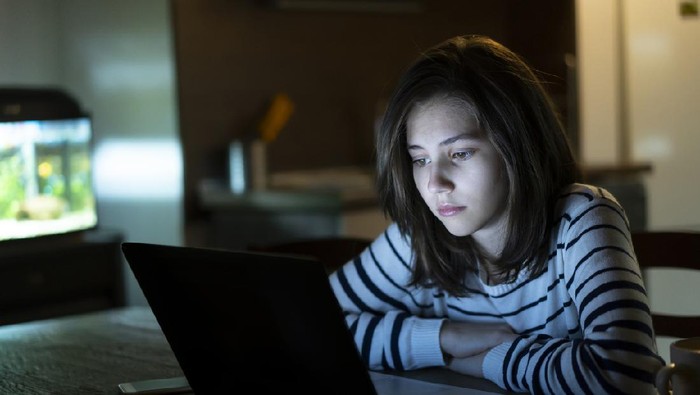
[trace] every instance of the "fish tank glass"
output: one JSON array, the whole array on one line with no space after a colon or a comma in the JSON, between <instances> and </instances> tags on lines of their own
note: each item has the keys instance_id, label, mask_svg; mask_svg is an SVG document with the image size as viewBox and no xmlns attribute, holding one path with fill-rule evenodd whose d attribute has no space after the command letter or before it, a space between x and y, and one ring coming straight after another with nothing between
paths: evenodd
<instances>
[{"instance_id":1,"label":"fish tank glass","mask_svg":"<svg viewBox=\"0 0 700 395\"><path fill-rule=\"evenodd\" d=\"M98 221L95 194L93 186L91 156L92 134L91 119L86 116L67 119L0 121L0 241L31 238L75 232L96 228Z\"/></svg>"}]
</instances>

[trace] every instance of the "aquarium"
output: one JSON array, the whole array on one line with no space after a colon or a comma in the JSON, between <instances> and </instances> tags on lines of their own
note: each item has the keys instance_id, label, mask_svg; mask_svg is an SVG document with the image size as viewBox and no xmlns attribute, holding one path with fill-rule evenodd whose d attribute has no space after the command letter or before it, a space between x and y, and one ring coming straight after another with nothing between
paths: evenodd
<instances>
[{"instance_id":1,"label":"aquarium","mask_svg":"<svg viewBox=\"0 0 700 395\"><path fill-rule=\"evenodd\" d=\"M98 222L92 178L91 152L92 134L91 120L88 116L68 119L0 121L0 240L23 239L74 232L95 228Z\"/></svg>"}]
</instances>

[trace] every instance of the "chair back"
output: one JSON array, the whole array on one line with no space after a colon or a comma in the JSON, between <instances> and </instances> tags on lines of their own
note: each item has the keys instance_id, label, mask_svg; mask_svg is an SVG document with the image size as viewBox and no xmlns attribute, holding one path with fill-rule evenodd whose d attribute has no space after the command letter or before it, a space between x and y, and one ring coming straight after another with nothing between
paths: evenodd
<instances>
[{"instance_id":1,"label":"chair back","mask_svg":"<svg viewBox=\"0 0 700 395\"><path fill-rule=\"evenodd\" d=\"M336 270L344 264L360 254L371 242L371 240L351 237L328 237L321 238L297 240L275 244L259 245L251 245L247 248L252 251L276 253L310 257L316 259L322 263L329 274Z\"/></svg>"},{"instance_id":2,"label":"chair back","mask_svg":"<svg viewBox=\"0 0 700 395\"><path fill-rule=\"evenodd\" d=\"M632 233L632 240L639 265L643 272L652 269L658 268L692 270L700 273L700 232L652 231L637 231ZM652 311L652 319L656 335L683 338L700 336L700 315L674 315ZM661 289L659 293L666 297L673 297L674 293L671 288L667 291Z\"/></svg>"}]
</instances>

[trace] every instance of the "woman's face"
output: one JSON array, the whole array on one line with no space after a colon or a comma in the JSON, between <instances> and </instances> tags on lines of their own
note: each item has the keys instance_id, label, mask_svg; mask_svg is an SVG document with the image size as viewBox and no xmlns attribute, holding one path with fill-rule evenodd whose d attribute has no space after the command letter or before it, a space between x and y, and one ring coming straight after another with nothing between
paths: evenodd
<instances>
[{"instance_id":1,"label":"woman's face","mask_svg":"<svg viewBox=\"0 0 700 395\"><path fill-rule=\"evenodd\" d=\"M500 156L479 126L470 106L456 99L436 98L415 106L407 118L407 142L408 152L413 164L413 177L417 188L426 204L452 235L459 236L471 236L486 248L501 236L507 222L506 203L508 190L507 179Z\"/></svg>"}]
</instances>

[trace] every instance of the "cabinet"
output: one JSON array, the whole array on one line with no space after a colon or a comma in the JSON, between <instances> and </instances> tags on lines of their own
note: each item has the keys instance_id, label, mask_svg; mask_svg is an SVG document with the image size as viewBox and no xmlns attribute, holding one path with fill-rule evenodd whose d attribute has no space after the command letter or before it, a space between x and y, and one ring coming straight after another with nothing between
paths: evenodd
<instances>
[{"instance_id":1,"label":"cabinet","mask_svg":"<svg viewBox=\"0 0 700 395\"><path fill-rule=\"evenodd\" d=\"M32 240L33 244L26 247L9 251L0 247L0 325L92 311L125 305L122 274L121 235L116 233L90 232L75 240L71 239L65 242L44 243L40 240Z\"/></svg>"},{"instance_id":2,"label":"cabinet","mask_svg":"<svg viewBox=\"0 0 700 395\"><path fill-rule=\"evenodd\" d=\"M233 249L245 249L253 245L267 245L298 240L341 236L372 239L382 232L388 224L377 204L376 196L371 186L346 190L332 189L274 189L255 191L237 195L220 184L210 184L200 190L200 206L208 215L204 240L200 243L210 247Z\"/></svg>"}]
</instances>

